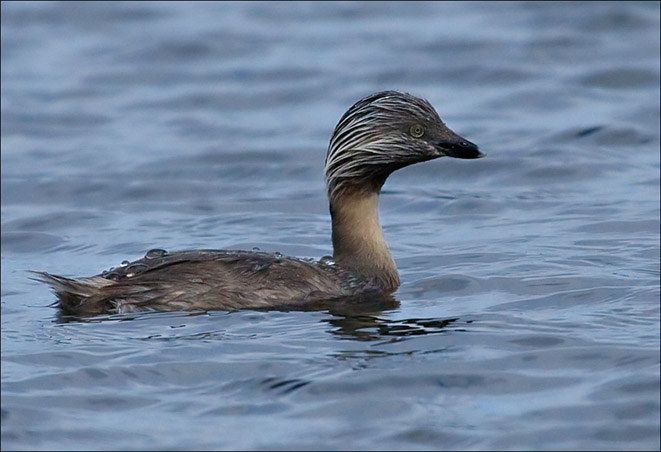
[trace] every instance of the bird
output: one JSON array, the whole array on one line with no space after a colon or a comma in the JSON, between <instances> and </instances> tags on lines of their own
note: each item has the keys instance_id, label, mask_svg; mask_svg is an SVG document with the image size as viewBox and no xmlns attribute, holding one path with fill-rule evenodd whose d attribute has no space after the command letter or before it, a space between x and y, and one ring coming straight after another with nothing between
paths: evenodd
<instances>
[{"instance_id":1,"label":"bird","mask_svg":"<svg viewBox=\"0 0 661 452\"><path fill-rule=\"evenodd\" d=\"M413 164L447 156L462 159L477 159L485 156L476 145L449 129L429 101L411 94L397 91L381 91L360 99L349 108L336 125L328 147L325 162L325 179L331 220L333 254L317 260L284 256L279 253L238 250L188 250L169 252L162 249L150 249L142 258L90 277L70 278L33 270L33 278L49 285L55 294L61 314L80 317L153 311L223 310L301 308L320 301L329 302L362 295L391 294L400 286L400 278L379 222L378 202L381 189L389 175L396 170Z\"/></svg>"}]
</instances>

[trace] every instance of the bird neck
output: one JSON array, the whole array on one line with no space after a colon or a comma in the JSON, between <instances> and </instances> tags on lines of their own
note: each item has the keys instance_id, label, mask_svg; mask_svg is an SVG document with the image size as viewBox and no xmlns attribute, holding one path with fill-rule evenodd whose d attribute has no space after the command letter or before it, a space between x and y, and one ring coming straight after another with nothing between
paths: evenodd
<instances>
[{"instance_id":1,"label":"bird neck","mask_svg":"<svg viewBox=\"0 0 661 452\"><path fill-rule=\"evenodd\" d=\"M331 198L330 209L332 220L332 237L334 253L333 257L339 265L353 269L366 278L376 278L386 290L394 290L400 285L400 279L394 261L387 246L378 216L378 205L379 191L355 189L345 191Z\"/></svg>"}]
</instances>

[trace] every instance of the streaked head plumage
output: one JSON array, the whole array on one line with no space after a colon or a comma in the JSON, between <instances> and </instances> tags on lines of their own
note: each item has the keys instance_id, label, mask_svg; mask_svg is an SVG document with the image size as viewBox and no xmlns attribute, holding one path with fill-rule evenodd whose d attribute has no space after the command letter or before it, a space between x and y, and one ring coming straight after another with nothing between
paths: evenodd
<instances>
[{"instance_id":1,"label":"streaked head plumage","mask_svg":"<svg viewBox=\"0 0 661 452\"><path fill-rule=\"evenodd\" d=\"M383 91L368 96L355 103L342 117L336 127L330 142L326 159L325 171L329 197L331 200L346 189L352 187L370 190L379 190L389 174L395 170L411 164L436 158L446 155L463 158L474 158L482 156L475 145L458 136L447 127L431 104L424 99L405 93L394 91Z\"/></svg>"}]
</instances>

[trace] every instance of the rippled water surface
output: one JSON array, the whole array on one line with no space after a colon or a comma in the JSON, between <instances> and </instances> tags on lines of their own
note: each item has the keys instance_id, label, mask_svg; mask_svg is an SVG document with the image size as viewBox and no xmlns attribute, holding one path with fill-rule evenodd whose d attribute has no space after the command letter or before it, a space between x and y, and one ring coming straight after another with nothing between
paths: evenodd
<instances>
[{"instance_id":1,"label":"rippled water surface","mask_svg":"<svg viewBox=\"0 0 661 452\"><path fill-rule=\"evenodd\" d=\"M2 449L659 449L659 3L608 2L604 3L42 3L2 2ZM381 201L380 217L403 282L392 303L360 306L350 311L157 313L66 322L58 320L48 288L27 278L29 268L70 276L91 275L156 248L254 248L316 259L331 252L330 227L322 175L326 146L338 118L357 99L382 89L398 89L428 98L453 130L478 144L488 157L477 161L443 159L402 169L388 180Z\"/></svg>"}]
</instances>

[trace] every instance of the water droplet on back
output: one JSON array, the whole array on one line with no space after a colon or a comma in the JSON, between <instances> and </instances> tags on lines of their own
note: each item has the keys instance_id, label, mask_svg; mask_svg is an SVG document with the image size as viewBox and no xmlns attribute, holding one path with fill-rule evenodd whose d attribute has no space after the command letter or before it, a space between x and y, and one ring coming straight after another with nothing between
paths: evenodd
<instances>
[{"instance_id":1,"label":"water droplet on back","mask_svg":"<svg viewBox=\"0 0 661 452\"><path fill-rule=\"evenodd\" d=\"M327 265L335 265L336 263L332 256L323 256L320 260L319 262L322 264Z\"/></svg>"},{"instance_id":2,"label":"water droplet on back","mask_svg":"<svg viewBox=\"0 0 661 452\"><path fill-rule=\"evenodd\" d=\"M162 257L168 254L167 250L161 249L151 249L145 254L145 258L148 259L152 259Z\"/></svg>"},{"instance_id":3,"label":"water droplet on back","mask_svg":"<svg viewBox=\"0 0 661 452\"><path fill-rule=\"evenodd\" d=\"M127 266L130 262L127 260L123 260L125 261L122 261L120 265L123 267Z\"/></svg>"},{"instance_id":4,"label":"water droplet on back","mask_svg":"<svg viewBox=\"0 0 661 452\"><path fill-rule=\"evenodd\" d=\"M114 271L115 269L116 268L112 267L110 269L101 273L101 276L106 279L117 281L120 279L120 275L116 272Z\"/></svg>"},{"instance_id":5,"label":"water droplet on back","mask_svg":"<svg viewBox=\"0 0 661 452\"><path fill-rule=\"evenodd\" d=\"M131 265L126 268L126 277L131 277L148 269L149 269L149 265L138 263L136 263Z\"/></svg>"}]
</instances>

